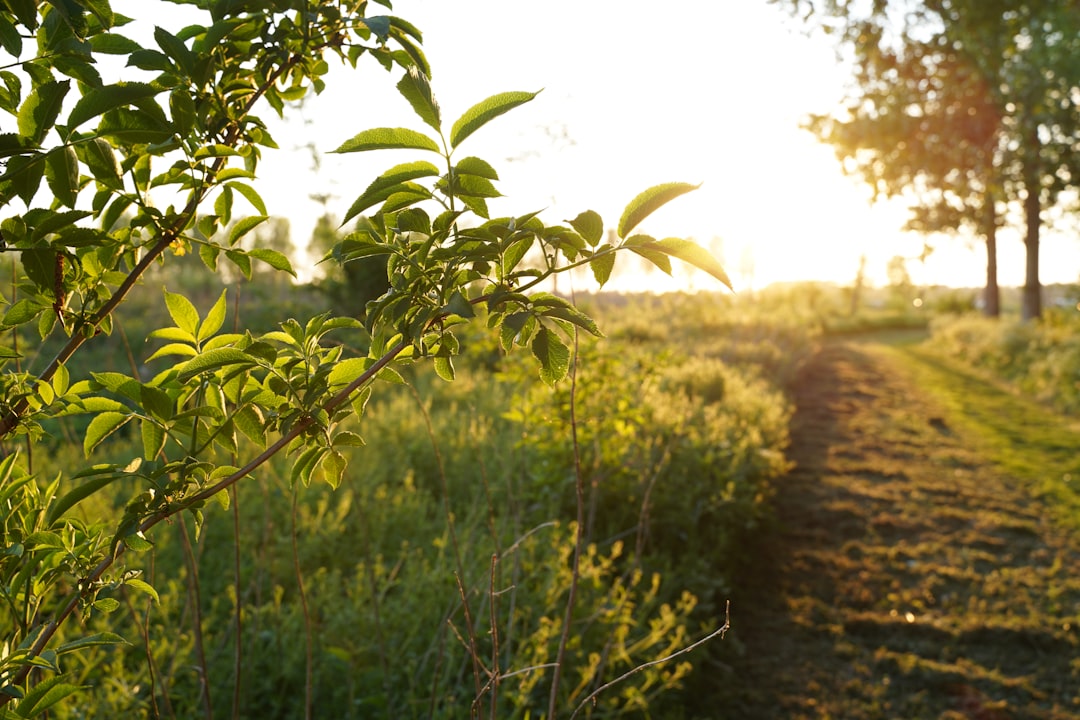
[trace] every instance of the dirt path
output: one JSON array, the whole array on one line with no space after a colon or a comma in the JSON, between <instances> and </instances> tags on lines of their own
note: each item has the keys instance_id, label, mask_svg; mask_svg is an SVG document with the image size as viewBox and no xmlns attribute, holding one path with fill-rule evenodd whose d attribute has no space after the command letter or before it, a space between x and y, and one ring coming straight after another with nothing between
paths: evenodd
<instances>
[{"instance_id":1,"label":"dirt path","mask_svg":"<svg viewBox=\"0 0 1080 720\"><path fill-rule=\"evenodd\" d=\"M1021 486L970 451L941 408L923 395L893 354L872 345L828 343L805 369L799 384L792 446L797 468L780 484L776 503L780 527L733 606L732 619L745 651L734 671L731 703L718 718L1080 718L1080 540L1050 521L1050 513Z\"/></svg>"}]
</instances>

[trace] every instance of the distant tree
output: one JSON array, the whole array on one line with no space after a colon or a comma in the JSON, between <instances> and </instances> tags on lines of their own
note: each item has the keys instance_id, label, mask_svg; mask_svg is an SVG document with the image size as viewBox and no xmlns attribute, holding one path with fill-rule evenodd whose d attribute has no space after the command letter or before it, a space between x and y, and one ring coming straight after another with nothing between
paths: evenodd
<instances>
[{"instance_id":1,"label":"distant tree","mask_svg":"<svg viewBox=\"0 0 1080 720\"><path fill-rule=\"evenodd\" d=\"M987 241L986 312L996 314L999 309L996 254L997 229L1002 223L1001 203L1017 202L1023 209L1027 257L1022 315L1029 320L1042 312L1038 266L1042 211L1054 205L1063 190L1080 186L1080 5L1049 0L1022 3L1015 0L928 0L922 3L876 2L869 6L832 0L773 0L814 17L835 33L855 64L855 79L844 116L817 116L810 124L824 140L833 143L849 168L863 173L879 192L909 195L916 199L909 227L925 232L952 231L968 225Z\"/></svg>"},{"instance_id":2,"label":"distant tree","mask_svg":"<svg viewBox=\"0 0 1080 720\"><path fill-rule=\"evenodd\" d=\"M338 220L332 214L324 214L317 219L309 244L309 250L315 254L320 272L315 281L316 286L330 297L337 311L356 317L363 317L367 303L381 297L390 287L387 271L387 256L381 255L358 257L342 264L332 262L332 251L348 234L340 232ZM322 262L325 256L330 256L330 261Z\"/></svg>"},{"instance_id":3,"label":"distant tree","mask_svg":"<svg viewBox=\"0 0 1080 720\"><path fill-rule=\"evenodd\" d=\"M860 304L865 283L865 273L867 261L867 256L864 254L860 256L858 268L850 293L850 299L849 314L853 316L857 313Z\"/></svg>"},{"instance_id":4,"label":"distant tree","mask_svg":"<svg viewBox=\"0 0 1080 720\"><path fill-rule=\"evenodd\" d=\"M906 308L910 304L914 288L907 266L907 259L902 256L893 256L888 262L886 271L891 295L895 304L902 308Z\"/></svg>"}]
</instances>

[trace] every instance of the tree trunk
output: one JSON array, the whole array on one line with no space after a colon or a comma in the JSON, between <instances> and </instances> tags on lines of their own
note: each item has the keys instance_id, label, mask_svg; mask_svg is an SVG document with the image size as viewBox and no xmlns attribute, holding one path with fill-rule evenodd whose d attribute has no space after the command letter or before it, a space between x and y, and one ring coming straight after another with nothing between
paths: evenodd
<instances>
[{"instance_id":1,"label":"tree trunk","mask_svg":"<svg viewBox=\"0 0 1080 720\"><path fill-rule=\"evenodd\" d=\"M995 318L1000 316L1000 293L997 276L997 242L996 238L997 220L994 194L988 191L985 198L985 225L983 229L986 243L987 259L987 276L984 294L984 304L983 311L986 316Z\"/></svg>"},{"instance_id":2,"label":"tree trunk","mask_svg":"<svg viewBox=\"0 0 1080 720\"><path fill-rule=\"evenodd\" d=\"M1039 277L1040 204L1038 179L1028 179L1024 204L1026 229L1025 237L1026 261L1025 283L1022 300L1022 321L1038 320L1041 316L1041 287Z\"/></svg>"}]
</instances>

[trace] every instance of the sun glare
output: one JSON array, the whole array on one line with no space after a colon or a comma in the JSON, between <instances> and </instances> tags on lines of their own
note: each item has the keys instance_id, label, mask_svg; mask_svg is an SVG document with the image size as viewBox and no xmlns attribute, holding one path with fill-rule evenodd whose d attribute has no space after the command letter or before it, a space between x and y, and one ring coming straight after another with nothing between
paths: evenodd
<instances>
[{"instance_id":1,"label":"sun glare","mask_svg":"<svg viewBox=\"0 0 1080 720\"><path fill-rule=\"evenodd\" d=\"M829 112L840 100L847 77L826 38L809 38L780 11L763 3L705 3L675 0L660 11L640 0L611 5L560 0L533 6L483 0L400 0L393 10L423 29L435 93L449 122L473 104L498 91L544 89L536 100L495 121L462 148L460 154L479 155L498 167L503 198L491 203L494 213L513 214L544 209L549 220L570 219L586 208L596 210L614 227L625 203L648 186L671 181L702 183L700 189L661 209L639 229L653 235L691 237L720 256L737 287L755 289L771 283L805 280L852 282L864 254L869 281L884 284L887 260L898 254L912 259L922 252L924 239L900 231L908 214L902 202L869 203L869 191L854 178L844 176L832 151L799 126L809 112ZM381 171L416 157L389 152L339 156L327 153L360 130L379 126L424 128L394 89L394 81L372 63L361 63L360 71L333 70L325 91L281 122L264 112L282 151L267 153L261 168L260 189L274 213L289 216L296 245L303 248L318 216L327 211L341 218L350 204ZM950 238L911 273L917 282L978 285L983 277L981 248ZM661 290L708 286L705 277L640 275L633 260L620 260L612 287ZM1046 263L1047 273L1076 265L1077 249L1048 237L1046 249L1072 252L1069 263ZM1003 233L1002 283L1018 283L1005 260L1012 251L1007 228Z\"/></svg>"}]
</instances>

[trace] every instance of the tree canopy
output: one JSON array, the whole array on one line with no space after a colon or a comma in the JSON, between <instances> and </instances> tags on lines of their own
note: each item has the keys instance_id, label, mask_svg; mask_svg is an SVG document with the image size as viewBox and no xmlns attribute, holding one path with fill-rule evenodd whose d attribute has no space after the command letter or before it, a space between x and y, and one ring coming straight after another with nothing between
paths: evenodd
<instances>
[{"instance_id":1,"label":"tree canopy","mask_svg":"<svg viewBox=\"0 0 1080 720\"><path fill-rule=\"evenodd\" d=\"M1021 206L1027 257L1023 317L1036 318L1041 310L1038 268L1039 239L1045 211L1054 206L1063 191L1077 189L1080 170L1080 7L1051 0L1039 2L952 0L876 2L869 6L826 0L776 0L837 35L844 57L854 62L854 82L843 114L813 117L811 127L825 140L835 145L846 166L863 173L878 191L912 197L914 204L910 227L927 232L973 227L988 243L987 307L996 310L996 230L1015 215L1008 208Z\"/></svg>"}]
</instances>

